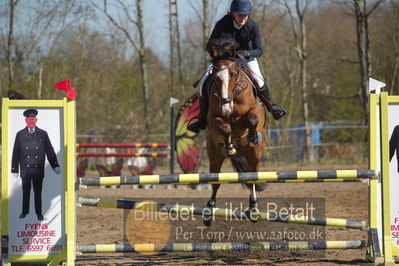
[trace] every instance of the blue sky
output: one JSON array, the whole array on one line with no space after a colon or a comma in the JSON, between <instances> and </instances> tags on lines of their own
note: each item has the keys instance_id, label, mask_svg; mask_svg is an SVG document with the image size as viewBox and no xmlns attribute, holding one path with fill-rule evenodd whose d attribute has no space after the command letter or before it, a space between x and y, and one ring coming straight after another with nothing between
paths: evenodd
<instances>
[{"instance_id":1,"label":"blue sky","mask_svg":"<svg viewBox=\"0 0 399 266\"><path fill-rule=\"evenodd\" d=\"M146 44L147 45L154 49L159 49L160 40L164 45L161 46L168 51L169 47L169 34L168 30L169 24L168 18L169 6L169 0L144 0L143 10L144 14L144 26L147 33ZM201 10L202 6L202 0L177 0L179 21L179 25L181 32L181 39L182 37L182 29L186 21L196 15L192 5L198 5L198 9ZM217 0L218 5L217 10L216 17L221 18L227 11L231 0ZM215 3L215 0L210 0L209 3L211 6L211 2Z\"/></svg>"},{"instance_id":2,"label":"blue sky","mask_svg":"<svg viewBox=\"0 0 399 266\"><path fill-rule=\"evenodd\" d=\"M169 21L168 17L169 9L169 0L143 0L144 26L146 46L151 47L158 55L167 55L169 52L169 31L168 33ZM181 39L183 40L184 34L183 28L185 24L189 19L197 16L193 7L194 5L202 13L202 0L177 0L179 20L180 32ZM29 0L25 1L21 1L17 10L18 14L24 14L17 17L15 28L15 32L29 30L30 25L28 21L34 16L32 6L35 6L35 0ZM223 16L227 11L230 4L231 0L209 0L209 5L211 6L210 17L213 13L212 28L215 21ZM118 32L112 24L104 15L101 11L96 10L97 16L95 21L88 21L92 27L100 32L106 33L107 31ZM116 1L109 0L109 12L119 23L124 16L123 12L119 10L119 12L115 9ZM124 0L124 3L130 7L133 13L135 2L131 0ZM49 45L52 39L48 38L42 39L43 46ZM102 0L92 0L93 3L98 4L101 9L102 6ZM81 0L85 3L90 4L91 2L86 0Z\"/></svg>"}]
</instances>

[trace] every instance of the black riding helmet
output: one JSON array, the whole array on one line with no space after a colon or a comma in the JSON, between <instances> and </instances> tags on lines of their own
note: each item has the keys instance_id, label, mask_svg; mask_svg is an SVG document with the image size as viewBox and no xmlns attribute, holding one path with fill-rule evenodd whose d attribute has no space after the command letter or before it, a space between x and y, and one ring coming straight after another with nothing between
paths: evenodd
<instances>
[{"instance_id":1,"label":"black riding helmet","mask_svg":"<svg viewBox=\"0 0 399 266\"><path fill-rule=\"evenodd\" d=\"M233 0L231 3L230 7L230 11L235 12L242 15L251 15L252 5L250 1L251 0Z\"/></svg>"}]
</instances>

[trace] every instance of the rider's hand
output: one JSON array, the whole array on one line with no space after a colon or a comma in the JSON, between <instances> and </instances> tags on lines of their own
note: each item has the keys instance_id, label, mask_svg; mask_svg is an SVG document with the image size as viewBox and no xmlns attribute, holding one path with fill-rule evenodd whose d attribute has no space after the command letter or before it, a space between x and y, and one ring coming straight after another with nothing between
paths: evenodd
<instances>
[{"instance_id":1,"label":"rider's hand","mask_svg":"<svg viewBox=\"0 0 399 266\"><path fill-rule=\"evenodd\" d=\"M61 172L61 168L59 167L55 167L54 170L54 171L58 176Z\"/></svg>"},{"instance_id":2,"label":"rider's hand","mask_svg":"<svg viewBox=\"0 0 399 266\"><path fill-rule=\"evenodd\" d=\"M247 51L249 50L238 50L237 53L238 55L246 59L250 58L251 56L249 52Z\"/></svg>"}]
</instances>

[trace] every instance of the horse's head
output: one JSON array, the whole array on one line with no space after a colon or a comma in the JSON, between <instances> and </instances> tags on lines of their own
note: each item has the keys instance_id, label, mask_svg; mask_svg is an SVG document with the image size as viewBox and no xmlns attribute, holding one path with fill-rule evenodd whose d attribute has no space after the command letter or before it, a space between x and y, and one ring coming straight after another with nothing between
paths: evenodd
<instances>
[{"instance_id":1,"label":"horse's head","mask_svg":"<svg viewBox=\"0 0 399 266\"><path fill-rule=\"evenodd\" d=\"M209 53L212 58L213 69L212 70L212 77L215 82L217 92L215 93L218 95L222 109L222 113L227 116L231 114L233 110L233 90L236 84L236 78L239 72L239 68L235 60L236 52L238 48L238 44L235 40L231 39L216 39L210 41L209 48Z\"/></svg>"}]
</instances>

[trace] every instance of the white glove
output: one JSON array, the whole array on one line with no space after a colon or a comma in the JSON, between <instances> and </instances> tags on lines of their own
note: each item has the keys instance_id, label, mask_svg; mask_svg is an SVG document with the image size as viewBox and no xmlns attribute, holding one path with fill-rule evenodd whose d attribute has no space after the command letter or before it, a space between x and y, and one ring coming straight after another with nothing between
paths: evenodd
<instances>
[{"instance_id":1,"label":"white glove","mask_svg":"<svg viewBox=\"0 0 399 266\"><path fill-rule=\"evenodd\" d=\"M61 168L60 167L56 167L55 166L54 171L57 175L60 175L61 171Z\"/></svg>"},{"instance_id":2,"label":"white glove","mask_svg":"<svg viewBox=\"0 0 399 266\"><path fill-rule=\"evenodd\" d=\"M19 178L19 174L17 173L12 173L12 174L17 180Z\"/></svg>"}]
</instances>

